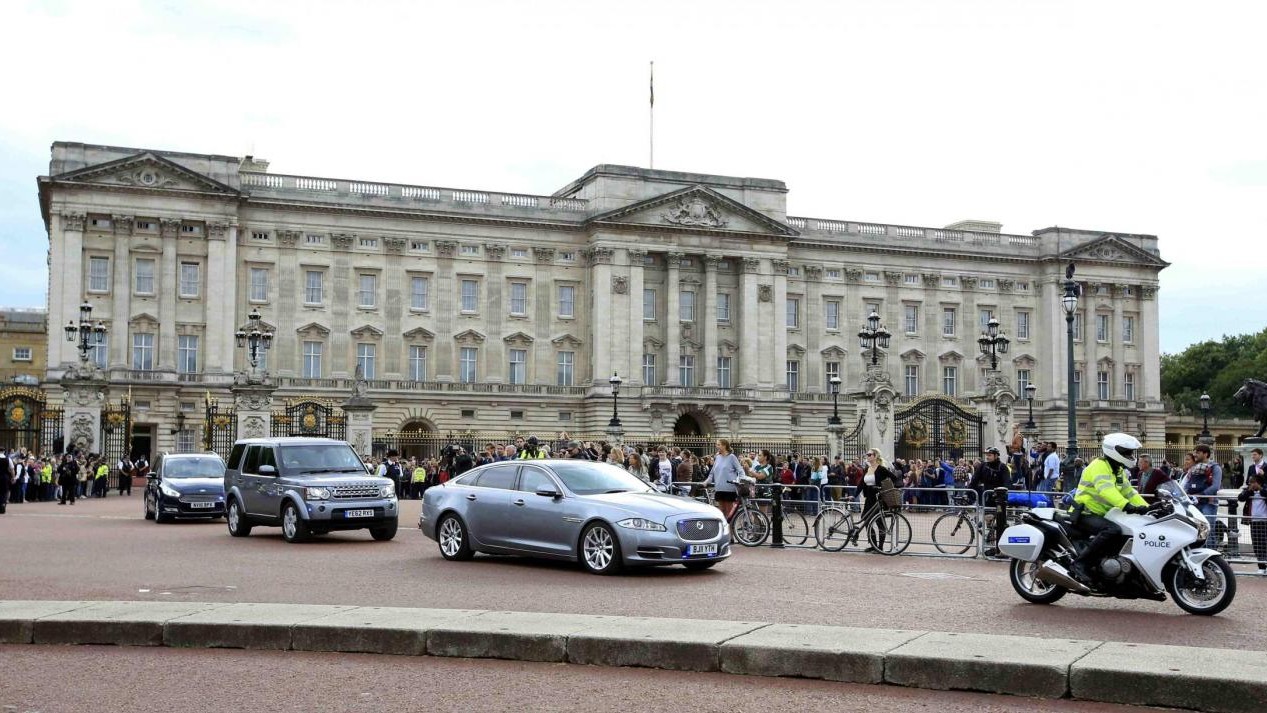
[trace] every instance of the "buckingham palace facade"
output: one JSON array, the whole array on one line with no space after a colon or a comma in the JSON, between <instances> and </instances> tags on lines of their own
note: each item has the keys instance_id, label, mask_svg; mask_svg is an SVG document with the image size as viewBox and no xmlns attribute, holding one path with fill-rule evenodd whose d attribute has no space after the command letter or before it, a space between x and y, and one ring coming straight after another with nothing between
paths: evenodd
<instances>
[{"instance_id":1,"label":"buckingham palace facade","mask_svg":"<svg viewBox=\"0 0 1267 713\"><path fill-rule=\"evenodd\" d=\"M788 436L821 432L832 409L830 377L841 378L840 414L848 424L868 354L856 335L874 310L894 336L879 359L902 399L937 391L966 402L983 387L991 366L976 344L987 320L998 319L1012 346L997 368L1019 396L1036 384L1035 417L1047 437L1062 441L1066 404L1065 319L1060 300L1065 264L1074 260L1084 292L1077 317L1075 361L1082 429L1163 433L1164 411L1160 400L1157 289L1161 260L1156 236L1058 228L1006 235L997 223L972 221L936 228L788 216L783 181L600 165L548 196L278 174L260 159L56 142L47 175L38 178L40 206L50 239L48 394L58 399L57 384L81 356L61 332L86 300L109 333L90 353L115 397L128 393L136 432L155 451L194 447L206 398L228 398L235 374L248 368L234 337L254 309L274 338L260 365L281 400L344 400L359 364L373 403L375 430L559 432L599 433L612 415L610 376L621 376L620 414L626 433Z\"/></svg>"}]
</instances>

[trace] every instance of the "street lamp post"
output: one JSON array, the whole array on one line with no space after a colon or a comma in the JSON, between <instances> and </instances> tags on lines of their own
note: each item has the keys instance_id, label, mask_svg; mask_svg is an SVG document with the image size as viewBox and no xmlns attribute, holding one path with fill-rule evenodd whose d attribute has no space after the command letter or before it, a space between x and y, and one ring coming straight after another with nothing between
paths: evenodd
<instances>
[{"instance_id":1,"label":"street lamp post","mask_svg":"<svg viewBox=\"0 0 1267 713\"><path fill-rule=\"evenodd\" d=\"M998 367L998 356L1008 353L1010 341L999 329L1000 324L997 318L992 317L987 324L986 331L977 340L982 354L990 356L991 364L991 369L997 371Z\"/></svg>"},{"instance_id":2,"label":"street lamp post","mask_svg":"<svg viewBox=\"0 0 1267 713\"><path fill-rule=\"evenodd\" d=\"M1211 443L1213 439L1208 427L1208 420L1211 409L1211 399L1208 393L1203 393L1200 397L1199 401L1203 419L1203 428L1200 435L1201 442L1206 443Z\"/></svg>"},{"instance_id":3,"label":"street lamp post","mask_svg":"<svg viewBox=\"0 0 1267 713\"><path fill-rule=\"evenodd\" d=\"M613 413L608 425L610 429L617 430L621 428L622 424L618 414L618 395L620 387L622 383L622 380L615 371L609 379L609 383L611 388L613 403Z\"/></svg>"},{"instance_id":4,"label":"street lamp post","mask_svg":"<svg viewBox=\"0 0 1267 713\"><path fill-rule=\"evenodd\" d=\"M888 349L891 333L881 324L879 314L872 310L866 320L866 324L858 333L862 349L871 349L871 364L874 366L878 364L878 349Z\"/></svg>"},{"instance_id":5,"label":"street lamp post","mask_svg":"<svg viewBox=\"0 0 1267 713\"><path fill-rule=\"evenodd\" d=\"M262 317L256 308L248 316L248 328L238 330L235 335L238 347L247 349L248 362L252 370L257 369L260 355L271 348L272 341L274 336L272 332L261 328Z\"/></svg>"},{"instance_id":6,"label":"street lamp post","mask_svg":"<svg viewBox=\"0 0 1267 713\"><path fill-rule=\"evenodd\" d=\"M1076 402L1074 352L1074 320L1079 298L1080 288L1073 280L1075 267L1072 262L1067 266L1064 286L1064 293L1061 300L1065 315L1067 327L1067 349L1068 423L1067 462L1071 467L1078 454L1076 424Z\"/></svg>"},{"instance_id":7,"label":"street lamp post","mask_svg":"<svg viewBox=\"0 0 1267 713\"><path fill-rule=\"evenodd\" d=\"M838 375L833 375L830 379L830 387L833 400L833 413L829 420L829 425L838 426L841 422L838 411L838 402L841 380Z\"/></svg>"},{"instance_id":8,"label":"street lamp post","mask_svg":"<svg viewBox=\"0 0 1267 713\"><path fill-rule=\"evenodd\" d=\"M79 306L80 315L78 324L72 319L64 329L68 342L74 343L78 339L78 348L81 362L87 362L89 352L93 349L104 344L107 329L101 321L92 324L91 317L93 306L86 301Z\"/></svg>"},{"instance_id":9,"label":"street lamp post","mask_svg":"<svg viewBox=\"0 0 1267 713\"><path fill-rule=\"evenodd\" d=\"M1036 430L1036 425L1033 418L1033 403L1037 388L1033 383L1029 383L1024 387L1025 394L1028 404L1028 419L1025 425L1026 430L1031 433Z\"/></svg>"}]
</instances>

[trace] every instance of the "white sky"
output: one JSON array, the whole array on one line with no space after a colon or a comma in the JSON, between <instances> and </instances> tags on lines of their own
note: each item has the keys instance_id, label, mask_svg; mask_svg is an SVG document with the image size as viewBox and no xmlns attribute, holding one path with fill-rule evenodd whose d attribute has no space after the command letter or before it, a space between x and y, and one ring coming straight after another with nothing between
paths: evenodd
<instances>
[{"instance_id":1,"label":"white sky","mask_svg":"<svg viewBox=\"0 0 1267 713\"><path fill-rule=\"evenodd\" d=\"M46 287L45 240L34 177L47 171L49 144L58 140L264 157L276 172L549 194L597 163L647 164L647 61L656 62L656 166L667 169L785 179L791 215L939 226L967 217L1002 221L1006 232L1025 233L1048 225L1157 234L1170 268L1161 274L1161 345L1174 352L1193 342L1267 327L1260 252L1267 208L1267 149L1264 145L1267 2L901 1L513 1L375 2L4 1L0 6L0 245L0 305L42 305Z\"/></svg>"}]
</instances>

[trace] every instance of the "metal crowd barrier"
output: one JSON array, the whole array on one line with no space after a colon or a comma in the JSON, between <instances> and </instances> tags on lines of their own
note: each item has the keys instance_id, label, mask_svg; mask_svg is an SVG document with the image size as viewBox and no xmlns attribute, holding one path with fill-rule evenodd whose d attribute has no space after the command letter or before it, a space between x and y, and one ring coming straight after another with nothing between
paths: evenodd
<instances>
[{"instance_id":1,"label":"metal crowd barrier","mask_svg":"<svg viewBox=\"0 0 1267 713\"><path fill-rule=\"evenodd\" d=\"M1217 505L1216 514L1206 516L1212 528L1205 546L1219 550L1238 575L1267 575L1263 567L1267 566L1267 520L1254 521L1251 516L1242 515L1245 503L1237 500L1238 490L1223 490L1217 495L1189 495L1200 507L1212 502Z\"/></svg>"}]
</instances>

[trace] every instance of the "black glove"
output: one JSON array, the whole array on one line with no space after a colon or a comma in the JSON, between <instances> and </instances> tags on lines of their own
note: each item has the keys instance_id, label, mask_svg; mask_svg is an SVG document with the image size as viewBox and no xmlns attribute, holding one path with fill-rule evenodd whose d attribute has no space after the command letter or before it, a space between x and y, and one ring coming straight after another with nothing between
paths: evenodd
<instances>
[{"instance_id":1,"label":"black glove","mask_svg":"<svg viewBox=\"0 0 1267 713\"><path fill-rule=\"evenodd\" d=\"M1124 512L1128 514L1147 514L1150 509L1146 506L1128 504L1124 509L1123 507Z\"/></svg>"}]
</instances>

